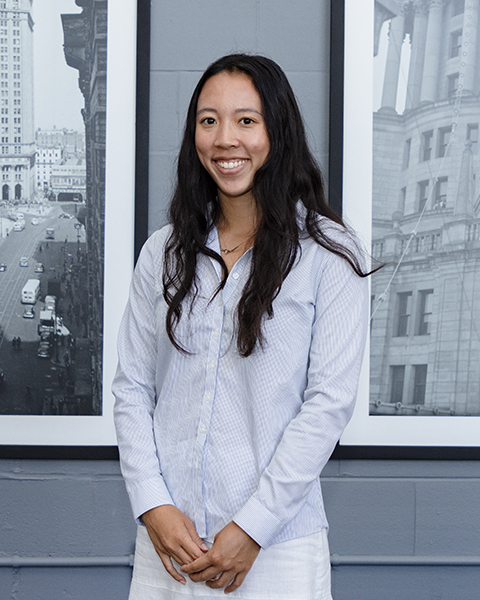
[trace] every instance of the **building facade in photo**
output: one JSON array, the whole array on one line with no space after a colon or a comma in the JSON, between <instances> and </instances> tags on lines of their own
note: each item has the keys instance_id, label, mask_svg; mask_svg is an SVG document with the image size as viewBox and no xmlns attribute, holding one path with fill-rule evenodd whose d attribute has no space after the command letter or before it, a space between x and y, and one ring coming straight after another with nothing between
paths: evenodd
<instances>
[{"instance_id":1,"label":"building facade in photo","mask_svg":"<svg viewBox=\"0 0 480 600\"><path fill-rule=\"evenodd\" d=\"M34 173L35 155L35 148L33 114L33 22L31 14L32 0L0 0L0 103L1 133L0 142L1 199L6 201L27 202L32 201L35 191Z\"/></svg>"},{"instance_id":2,"label":"building facade in photo","mask_svg":"<svg viewBox=\"0 0 480 600\"><path fill-rule=\"evenodd\" d=\"M480 0L398 0L376 3L376 15L389 20L389 34L381 106L374 114L373 137L373 256L386 265L372 278L370 413L400 415L480 415L480 155L478 149L478 135L480 119ZM406 97L404 110L397 113L397 96L401 77L405 77ZM409 65L402 65L401 50L404 43L410 44Z\"/></svg>"},{"instance_id":3,"label":"building facade in photo","mask_svg":"<svg viewBox=\"0 0 480 600\"><path fill-rule=\"evenodd\" d=\"M67 160L73 158L84 159L85 155L85 146L84 133L73 130L55 128L51 130L37 129L35 133L36 148L35 171L35 179L37 191L45 195L50 191L50 181L53 166L59 161L63 159Z\"/></svg>"},{"instance_id":4,"label":"building facade in photo","mask_svg":"<svg viewBox=\"0 0 480 600\"><path fill-rule=\"evenodd\" d=\"M52 166L50 185L51 198L61 202L67 202L71 201L80 202L84 201L86 189L86 167L84 158L75 158L73 157L60 160Z\"/></svg>"},{"instance_id":5,"label":"building facade in photo","mask_svg":"<svg viewBox=\"0 0 480 600\"><path fill-rule=\"evenodd\" d=\"M63 152L61 147L42 148L37 145L35 166L36 180L36 186L38 191L43 194L47 195L50 185L53 165L62 159Z\"/></svg>"},{"instance_id":6,"label":"building facade in photo","mask_svg":"<svg viewBox=\"0 0 480 600\"><path fill-rule=\"evenodd\" d=\"M83 8L82 13L62 15L65 57L67 64L79 71L79 85L85 101L83 112L85 127L86 190L85 194L86 210L85 222L88 266L88 282L89 312L88 335L91 343L92 355L92 369L93 405L95 412L101 411L103 344L103 309L104 249L105 187L105 143L106 107L107 30L107 0L76 0L76 4Z\"/></svg>"}]
</instances>

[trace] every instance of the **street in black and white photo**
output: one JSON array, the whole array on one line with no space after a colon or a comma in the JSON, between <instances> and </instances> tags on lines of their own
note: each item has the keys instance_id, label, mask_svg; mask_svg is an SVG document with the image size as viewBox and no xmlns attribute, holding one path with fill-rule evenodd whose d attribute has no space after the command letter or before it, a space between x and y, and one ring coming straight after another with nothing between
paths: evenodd
<instances>
[{"instance_id":1,"label":"street in black and white photo","mask_svg":"<svg viewBox=\"0 0 480 600\"><path fill-rule=\"evenodd\" d=\"M14 226L8 225L9 233L2 242L0 271L0 306L1 328L0 365L5 376L1 393L0 414L82 414L91 412L91 388L88 344L84 343L88 304L86 285L85 227L78 219L79 208L77 204L54 204L46 200L35 204L19 205L10 209L10 219ZM23 297L22 290L38 282L38 288L30 298ZM69 398L82 396L85 405L68 403ZM52 306L47 307L44 299L51 295ZM14 228L20 222L22 227Z\"/></svg>"}]
</instances>

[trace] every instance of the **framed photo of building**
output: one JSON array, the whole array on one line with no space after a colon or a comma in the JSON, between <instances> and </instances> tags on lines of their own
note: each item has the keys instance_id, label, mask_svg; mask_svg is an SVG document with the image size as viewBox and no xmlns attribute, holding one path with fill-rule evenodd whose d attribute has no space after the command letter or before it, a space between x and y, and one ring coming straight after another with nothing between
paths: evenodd
<instances>
[{"instance_id":1,"label":"framed photo of building","mask_svg":"<svg viewBox=\"0 0 480 600\"><path fill-rule=\"evenodd\" d=\"M355 413L341 440L342 446L446 449L463 457L478 457L480 444L480 162L478 131L480 121L479 0L348 0L332 3L333 18L344 20L343 42L338 34L331 53L339 52L343 68L332 72L333 80L343 70L343 136L333 132L333 146L341 139L343 170L341 182L333 182L334 193L341 189L343 213L372 254L372 266L384 266L371 277L371 309L370 334Z\"/></svg>"},{"instance_id":2,"label":"framed photo of building","mask_svg":"<svg viewBox=\"0 0 480 600\"><path fill-rule=\"evenodd\" d=\"M113 425L111 383L116 365L116 335L127 296L134 260L135 233L146 231L146 206L135 205L135 172L137 45L137 0L75 2L71 0L52 0L46 3L29 0L1 0L0 5L0 99L1 121L0 170L1 174L0 229L0 444L1 456L90 456L100 458L115 454L116 439ZM144 222L135 224L140 214Z\"/></svg>"}]
</instances>

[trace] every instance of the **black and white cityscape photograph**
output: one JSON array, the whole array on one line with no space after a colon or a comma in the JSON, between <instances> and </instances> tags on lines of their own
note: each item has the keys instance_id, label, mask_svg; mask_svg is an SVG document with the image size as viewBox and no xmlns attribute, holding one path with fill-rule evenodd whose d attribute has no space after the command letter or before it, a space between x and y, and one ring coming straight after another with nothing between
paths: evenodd
<instances>
[{"instance_id":1,"label":"black and white cityscape photograph","mask_svg":"<svg viewBox=\"0 0 480 600\"><path fill-rule=\"evenodd\" d=\"M480 156L479 152L480 94L480 0L375 0L373 142L372 254L383 266L372 278L369 414L399 416L480 416Z\"/></svg>"},{"instance_id":2,"label":"black and white cityscape photograph","mask_svg":"<svg viewBox=\"0 0 480 600\"><path fill-rule=\"evenodd\" d=\"M103 293L104 251L106 82L107 38L107 1L93 0L0 0L0 97L1 123L0 170L0 415L102 415Z\"/></svg>"}]
</instances>

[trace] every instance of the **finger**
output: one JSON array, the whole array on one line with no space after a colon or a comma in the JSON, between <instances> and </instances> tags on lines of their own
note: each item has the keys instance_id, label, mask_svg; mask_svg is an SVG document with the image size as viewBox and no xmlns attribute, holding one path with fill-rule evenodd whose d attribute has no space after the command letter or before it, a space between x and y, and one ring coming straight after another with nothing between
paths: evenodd
<instances>
[{"instance_id":1,"label":"finger","mask_svg":"<svg viewBox=\"0 0 480 600\"><path fill-rule=\"evenodd\" d=\"M178 546L175 548L167 548L168 554L181 566L192 563L192 560L195 560L204 554L197 548L197 552L199 556L193 557L191 555L183 546Z\"/></svg>"},{"instance_id":2,"label":"finger","mask_svg":"<svg viewBox=\"0 0 480 600\"><path fill-rule=\"evenodd\" d=\"M175 540L175 543L170 543L165 549L166 553L170 556L180 565L190 564L193 561L203 556L204 554L192 540L187 535L179 539Z\"/></svg>"},{"instance_id":3,"label":"finger","mask_svg":"<svg viewBox=\"0 0 480 600\"><path fill-rule=\"evenodd\" d=\"M192 522L190 522L186 524L186 526L187 530L194 544L204 552L208 552L208 547L203 540L198 534ZM197 558L198 556L193 557Z\"/></svg>"},{"instance_id":4,"label":"finger","mask_svg":"<svg viewBox=\"0 0 480 600\"><path fill-rule=\"evenodd\" d=\"M197 573L193 573L189 575L190 579L196 583L209 581L210 580L216 580L218 576L222 573L219 567L212 567L214 566Z\"/></svg>"},{"instance_id":5,"label":"finger","mask_svg":"<svg viewBox=\"0 0 480 600\"><path fill-rule=\"evenodd\" d=\"M206 581L207 586L212 589L219 589L224 588L230 583L234 580L236 574L235 571L227 571L222 573L221 573L219 577L214 580Z\"/></svg>"},{"instance_id":6,"label":"finger","mask_svg":"<svg viewBox=\"0 0 480 600\"><path fill-rule=\"evenodd\" d=\"M202 556L196 559L185 564L181 567L182 572L189 574L199 572L204 570L211 566L210 558L208 554L202 554Z\"/></svg>"},{"instance_id":7,"label":"finger","mask_svg":"<svg viewBox=\"0 0 480 600\"><path fill-rule=\"evenodd\" d=\"M159 554L159 556L167 573L173 577L177 581L185 585L186 584L186 580L174 567L171 559L168 555L163 553Z\"/></svg>"},{"instance_id":8,"label":"finger","mask_svg":"<svg viewBox=\"0 0 480 600\"><path fill-rule=\"evenodd\" d=\"M228 587L225 588L224 592L226 593L230 593L238 589L243 582L245 578L247 573L241 572L242 573L237 573L237 574L233 580Z\"/></svg>"},{"instance_id":9,"label":"finger","mask_svg":"<svg viewBox=\"0 0 480 600\"><path fill-rule=\"evenodd\" d=\"M200 544L196 542L190 537L190 531L189 535L182 540L182 547L185 552L188 556L188 560L182 561L185 563L191 562L203 556L205 551L208 551L208 547L204 543L202 539L197 536L200 542L207 550L203 550L200 546Z\"/></svg>"}]
</instances>

